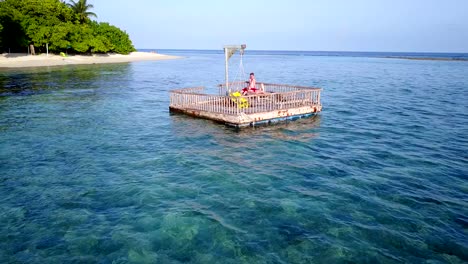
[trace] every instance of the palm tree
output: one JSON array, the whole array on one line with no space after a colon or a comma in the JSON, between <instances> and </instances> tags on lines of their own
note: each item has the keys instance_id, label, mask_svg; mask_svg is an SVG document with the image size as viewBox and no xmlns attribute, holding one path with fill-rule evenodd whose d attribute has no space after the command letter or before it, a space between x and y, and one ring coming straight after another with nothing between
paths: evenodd
<instances>
[{"instance_id":1,"label":"palm tree","mask_svg":"<svg viewBox=\"0 0 468 264\"><path fill-rule=\"evenodd\" d=\"M92 16L97 18L97 16L96 14L92 12L88 12L88 10L94 7L92 4L88 4L87 1L88 0L78 0L75 2L74 0L70 0L71 3L68 4L79 17L80 22L82 22L82 23L88 20Z\"/></svg>"}]
</instances>

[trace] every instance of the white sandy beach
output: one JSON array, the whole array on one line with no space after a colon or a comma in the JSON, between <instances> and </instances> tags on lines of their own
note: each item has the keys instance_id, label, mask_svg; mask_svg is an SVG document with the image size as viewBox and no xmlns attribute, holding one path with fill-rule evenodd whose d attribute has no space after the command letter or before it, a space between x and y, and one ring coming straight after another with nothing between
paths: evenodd
<instances>
[{"instance_id":1,"label":"white sandy beach","mask_svg":"<svg viewBox=\"0 0 468 264\"><path fill-rule=\"evenodd\" d=\"M115 54L93 55L85 56L87 55L72 55L65 57L59 55L49 54L50 55L43 54L34 56L25 54L15 53L9 54L5 53L0 55L0 68L14 68L33 67L54 66L67 65L90 64L120 63L126 62L141 61L166 60L171 59L176 59L180 57L147 52L133 52L128 55Z\"/></svg>"}]
</instances>

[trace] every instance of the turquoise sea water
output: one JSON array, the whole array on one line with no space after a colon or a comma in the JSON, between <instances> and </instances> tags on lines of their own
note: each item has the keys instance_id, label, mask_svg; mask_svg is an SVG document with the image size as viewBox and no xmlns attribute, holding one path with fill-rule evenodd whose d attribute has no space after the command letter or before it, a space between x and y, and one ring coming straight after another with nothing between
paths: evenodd
<instances>
[{"instance_id":1,"label":"turquoise sea water","mask_svg":"<svg viewBox=\"0 0 468 264\"><path fill-rule=\"evenodd\" d=\"M459 61L421 61L364 57L322 56L293 56L289 54L245 54L246 72L255 72L258 81L323 87L323 112L316 117L278 125L237 131L212 122L168 113L169 89L203 85L208 86L223 82L224 67L223 54L188 51L181 60L0 71L0 263L467 263L468 254L468 63Z\"/></svg>"}]
</instances>

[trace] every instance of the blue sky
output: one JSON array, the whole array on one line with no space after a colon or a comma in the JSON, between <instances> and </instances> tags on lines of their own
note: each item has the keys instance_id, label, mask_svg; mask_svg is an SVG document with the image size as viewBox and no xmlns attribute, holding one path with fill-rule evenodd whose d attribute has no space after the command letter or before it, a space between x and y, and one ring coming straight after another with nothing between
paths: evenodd
<instances>
[{"instance_id":1,"label":"blue sky","mask_svg":"<svg viewBox=\"0 0 468 264\"><path fill-rule=\"evenodd\" d=\"M339 51L454 52L468 52L468 0L288 0L239 0L235 1L213 0L176 0L172 1L150 0L87 0L95 6L93 10L98 16L98 21L106 21L128 32L136 48L173 49L219 49L226 44L246 43L249 49L260 50L294 50Z\"/></svg>"}]
</instances>

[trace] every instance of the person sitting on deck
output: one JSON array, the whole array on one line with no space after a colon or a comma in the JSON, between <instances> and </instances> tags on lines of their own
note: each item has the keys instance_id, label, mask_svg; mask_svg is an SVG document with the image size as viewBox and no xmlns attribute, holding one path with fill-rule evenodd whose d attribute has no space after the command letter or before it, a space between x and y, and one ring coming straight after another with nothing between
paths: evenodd
<instances>
[{"instance_id":1,"label":"person sitting on deck","mask_svg":"<svg viewBox=\"0 0 468 264\"><path fill-rule=\"evenodd\" d=\"M247 95L250 93L261 94L264 92L256 88L256 82L255 78L254 73L250 73L250 76L249 83L248 87L243 88L242 91L242 95Z\"/></svg>"}]
</instances>

